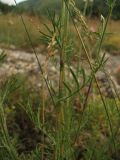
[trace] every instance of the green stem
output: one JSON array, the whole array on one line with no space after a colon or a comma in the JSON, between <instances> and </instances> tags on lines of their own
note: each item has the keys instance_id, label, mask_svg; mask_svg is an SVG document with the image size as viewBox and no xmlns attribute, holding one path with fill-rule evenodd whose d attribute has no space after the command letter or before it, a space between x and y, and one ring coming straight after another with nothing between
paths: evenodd
<instances>
[{"instance_id":1,"label":"green stem","mask_svg":"<svg viewBox=\"0 0 120 160\"><path fill-rule=\"evenodd\" d=\"M87 7L88 7L89 0L86 0L84 7L83 15L86 16Z\"/></svg>"},{"instance_id":2,"label":"green stem","mask_svg":"<svg viewBox=\"0 0 120 160\"><path fill-rule=\"evenodd\" d=\"M65 93L65 89L63 81L64 82L65 80L65 67L66 51L65 53L67 42L68 36L68 32L69 16L69 12L66 6L66 2L69 7L69 0L62 0L62 4L61 17L61 33L60 37L61 35L62 46L60 56L60 69L59 86L59 98L60 98L64 97ZM61 157L63 157L65 152L64 135L64 125L63 125L65 122L65 102L61 101L60 101L58 105L59 105L58 118L57 124L58 128L57 127L58 133L57 138L59 142L56 154L56 159L61 159Z\"/></svg>"},{"instance_id":3,"label":"green stem","mask_svg":"<svg viewBox=\"0 0 120 160\"><path fill-rule=\"evenodd\" d=\"M109 15L108 15L106 20L105 25L101 34L101 38L100 41L97 55L99 55L102 47L102 45L106 31L108 24L110 18L112 13L113 7L111 6L109 10Z\"/></svg>"},{"instance_id":4,"label":"green stem","mask_svg":"<svg viewBox=\"0 0 120 160\"><path fill-rule=\"evenodd\" d=\"M85 45L84 41L80 32L79 31L78 26L75 25L77 24L75 24L73 19L71 15L71 13L70 15L72 19L72 21L78 35L78 37L82 45L84 51L86 55L87 60L91 70L93 73L93 77L97 86L101 99L103 103L104 108L108 119L110 129L113 142L115 151L116 153L116 146L114 137L113 132L112 125L110 120L110 116L109 115L108 110L105 99L104 98L101 91L98 81L94 72L90 57L89 58L89 54ZM103 42L104 34L105 34L108 23L109 20L113 9L113 4L112 6L111 4L110 9L105 25L103 30L102 39L101 37L102 41L101 39L99 48L98 52L99 50L98 54L100 52L102 43ZM115 3L115 1L112 2ZM70 11L68 12L70 13Z\"/></svg>"},{"instance_id":5,"label":"green stem","mask_svg":"<svg viewBox=\"0 0 120 160\"><path fill-rule=\"evenodd\" d=\"M62 28L61 29L61 33L62 47L60 55L60 76L59 81L60 79L59 84L59 91L60 97L63 96L64 88L63 82L65 81L65 61L66 57L65 50L67 41L68 31L69 15L69 13L66 7L66 3L67 3L68 7L69 5L69 0L66 0L67 1L63 0L62 1L62 7L61 20L61 24Z\"/></svg>"}]
</instances>

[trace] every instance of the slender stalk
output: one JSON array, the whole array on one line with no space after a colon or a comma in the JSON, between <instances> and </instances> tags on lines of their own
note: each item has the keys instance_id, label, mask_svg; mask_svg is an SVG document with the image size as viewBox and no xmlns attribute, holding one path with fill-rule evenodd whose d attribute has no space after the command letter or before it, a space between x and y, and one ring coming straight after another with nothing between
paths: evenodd
<instances>
[{"instance_id":1,"label":"slender stalk","mask_svg":"<svg viewBox=\"0 0 120 160\"><path fill-rule=\"evenodd\" d=\"M78 37L82 45L84 51L86 55L88 63L92 72L93 72L93 76L99 92L101 99L103 103L104 108L108 119L110 129L113 142L115 151L116 151L116 147L115 140L113 134L112 124L111 123L110 118L107 107L105 100L103 96L98 82L95 74L93 68L90 57L89 56L88 50L87 50L83 39L81 33L80 33L78 28L73 19L71 15L71 13L68 7L67 8L69 11L70 15L72 19L72 21L78 35ZM109 20L112 12L113 7L110 7L110 11L107 18L106 23L103 30L104 35L103 33L101 40L102 39L100 42L100 46L98 50L100 53L101 47L105 33L108 23Z\"/></svg>"},{"instance_id":2,"label":"slender stalk","mask_svg":"<svg viewBox=\"0 0 120 160\"><path fill-rule=\"evenodd\" d=\"M38 65L40 71L44 80L48 90L50 96L53 104L55 108L56 106L56 104L53 97L50 86L49 85L48 81L45 76L42 68L41 62L39 60L38 55L35 48L34 47L31 37L27 28L26 24L22 15L20 15L21 20L25 30L27 36L31 46L34 54L36 58ZM18 6L17 2L18 1L14 0L16 6Z\"/></svg>"},{"instance_id":3,"label":"slender stalk","mask_svg":"<svg viewBox=\"0 0 120 160\"><path fill-rule=\"evenodd\" d=\"M86 15L86 13L89 2L89 0L86 0L85 2L83 14L84 14L85 17Z\"/></svg>"},{"instance_id":4,"label":"slender stalk","mask_svg":"<svg viewBox=\"0 0 120 160\"><path fill-rule=\"evenodd\" d=\"M44 86L45 88L44 83L44 79L42 79L42 85L43 83L42 88L42 124L44 128L45 118L45 95ZM42 152L41 156L41 160L44 160L44 147L45 143L44 145L45 141L44 132L42 135L42 148L41 152Z\"/></svg>"},{"instance_id":5,"label":"slender stalk","mask_svg":"<svg viewBox=\"0 0 120 160\"><path fill-rule=\"evenodd\" d=\"M64 91L64 87L63 83L65 80L65 61L66 55L65 50L67 41L68 31L69 14L69 13L66 7L66 6L65 2L69 7L69 0L66 0L67 1L63 0L62 1L62 7L61 20L61 24L62 28L61 29L61 33L62 47L60 55L60 71L59 86L59 94L62 95Z\"/></svg>"},{"instance_id":6,"label":"slender stalk","mask_svg":"<svg viewBox=\"0 0 120 160\"><path fill-rule=\"evenodd\" d=\"M66 48L68 36L68 32L69 16L69 12L66 7L66 3L65 5L66 2L69 7L69 0L62 0L62 4L61 17L61 33L60 37L61 37L62 46L60 54L60 68L59 85L59 98L62 98L65 94L64 82L65 80L65 68L66 52ZM63 156L65 151L64 136L64 125L63 125L65 122L65 105L64 101L60 101L59 104L59 108L60 106L58 113L58 140L60 143L58 149L58 153L55 154L59 154L56 156L58 159ZM67 106L67 103L66 104Z\"/></svg>"},{"instance_id":7,"label":"slender stalk","mask_svg":"<svg viewBox=\"0 0 120 160\"><path fill-rule=\"evenodd\" d=\"M108 24L109 21L112 13L113 8L112 5L109 9L109 13L106 20L103 30L101 34L101 37L98 49L97 54L98 56L100 53L101 49L105 35Z\"/></svg>"}]
</instances>

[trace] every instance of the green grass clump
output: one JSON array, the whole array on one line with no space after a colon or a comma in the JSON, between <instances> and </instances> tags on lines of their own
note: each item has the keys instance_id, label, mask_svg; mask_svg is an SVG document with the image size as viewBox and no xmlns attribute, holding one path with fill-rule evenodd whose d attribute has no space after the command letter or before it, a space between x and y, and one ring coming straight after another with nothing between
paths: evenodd
<instances>
[{"instance_id":1,"label":"green grass clump","mask_svg":"<svg viewBox=\"0 0 120 160\"><path fill-rule=\"evenodd\" d=\"M57 143L59 143L57 135L57 131L55 128L58 118L56 115L56 108L53 109L51 113L46 107L44 111L45 117L45 123L42 127L42 102L42 95L40 96L34 92L28 95L31 90L26 88L24 82L21 83L19 79L12 77L1 87L3 91L7 89L9 84L9 96L4 94L4 100L1 107L1 112L0 116L1 120L0 125L2 127L3 122L5 128L1 128L6 130L1 130L0 141L2 149L1 148L0 157L4 156L3 160L8 158L15 159L37 159L41 158L42 152L43 143L42 139L44 134L44 156L48 159L53 159L55 152ZM120 144L119 140L120 132L119 123L120 121L119 114L115 106L114 100L106 99L106 103L107 105L114 136L117 148L116 153L114 150L114 145L112 141L112 136L110 131L109 124L100 96L96 96L94 101L90 100L83 114L83 109L76 112L73 108L71 113L66 114L71 114L72 118L70 122L71 126L68 133L68 126L66 126L67 130L64 130L64 134L70 135L70 140L64 138L64 143L70 143L71 149L71 153L68 152L70 148L63 150L67 155L66 156L74 157L74 159L82 158L86 160L91 157L98 160L102 159L106 159L111 160L113 155L119 154ZM44 106L52 105L48 98ZM12 102L10 97L16 97L17 101L13 99ZM15 154L16 158L12 158L13 154ZM68 116L64 118L68 121ZM3 115L6 118L2 120ZM5 133L7 137L3 137ZM74 100L71 101L75 101L76 97L74 97ZM120 103L118 100L118 106ZM9 142L10 145L8 149ZM4 107L4 113L3 109Z\"/></svg>"}]
</instances>

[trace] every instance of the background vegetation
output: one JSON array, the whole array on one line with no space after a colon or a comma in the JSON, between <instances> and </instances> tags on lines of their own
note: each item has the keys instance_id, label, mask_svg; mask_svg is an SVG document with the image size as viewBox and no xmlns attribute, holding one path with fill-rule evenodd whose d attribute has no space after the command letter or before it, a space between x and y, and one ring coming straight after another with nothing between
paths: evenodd
<instances>
[{"instance_id":1,"label":"background vegetation","mask_svg":"<svg viewBox=\"0 0 120 160\"><path fill-rule=\"evenodd\" d=\"M7 46L14 45L18 47L19 48L29 49L31 47L30 46L22 25L18 18L19 15L15 15L18 14L24 14L26 23L31 36L33 37L32 40L35 47L39 47L40 44L43 44L40 39L39 35L39 30L43 29L43 25L44 21L44 16L48 16L48 10L56 12L56 14L60 13L61 4L61 0L55 0L51 1L47 0L44 0L44 2L40 0L32 1L34 0L30 0L18 4L17 6L8 6L8 5L1 2L0 3L0 8L1 12L0 19L1 17L0 26L0 35L1 33L0 40L0 45L5 46L4 44L7 44ZM108 8L107 1L101 0L94 0L93 2L88 0L88 2L76 0L76 6L80 9L83 14L85 13L88 17L89 21L89 27L95 29L99 24L100 15L102 15L106 17L108 12ZM120 32L119 27L120 23L119 19L120 17L120 11L119 13L120 7L120 1L118 0L117 0L113 10L112 15L113 20L117 20L119 21L112 21L108 28L108 32L113 34L108 34L105 41L104 46L105 49L110 52L115 51L119 51L120 47L119 48L120 38ZM17 34L14 33L14 30L16 30ZM79 46L76 42L76 47ZM5 17L5 14L9 14L7 15ZM86 3L86 7L84 7L85 5ZM76 39L75 35L74 38ZM49 21L46 22L49 23ZM26 39L26 41L23 40ZM35 17L37 18L32 18ZM20 25L15 25L18 24ZM71 26L72 28L72 23Z\"/></svg>"},{"instance_id":2,"label":"background vegetation","mask_svg":"<svg viewBox=\"0 0 120 160\"><path fill-rule=\"evenodd\" d=\"M20 13L27 13L33 15L46 15L46 12L49 8L57 13L60 12L61 6L61 0L54 0L50 1L48 0L44 0L44 2L41 0L27 0L27 1L19 3L20 4L16 7L12 6L8 6L7 4L2 4L4 3L0 2L0 8L2 12L6 13L10 11ZM97 17L101 14L104 14L102 15L107 16L108 10L107 1L103 0L96 0L90 1L92 0L87 0L88 2L86 10L86 15L94 16L98 16ZM120 19L120 0L117 0L114 8L112 14L112 18L116 20ZM86 2L87 1L81 0L76 0L76 4L78 8L82 11L84 10L84 6Z\"/></svg>"}]
</instances>

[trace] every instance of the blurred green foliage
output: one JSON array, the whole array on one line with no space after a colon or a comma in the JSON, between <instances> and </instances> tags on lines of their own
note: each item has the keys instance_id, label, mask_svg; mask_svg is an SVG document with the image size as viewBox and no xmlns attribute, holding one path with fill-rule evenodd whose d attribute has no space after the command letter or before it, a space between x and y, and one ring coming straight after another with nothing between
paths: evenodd
<instances>
[{"instance_id":1,"label":"blurred green foliage","mask_svg":"<svg viewBox=\"0 0 120 160\"><path fill-rule=\"evenodd\" d=\"M16 9L17 12L21 13L25 11L31 14L36 14L40 15L42 14L46 14L46 9L54 10L55 11L59 12L60 10L61 4L61 0L53 0L51 1L47 0L41 1L43 0L35 0L37 1L31 0L27 0L27 1L20 3ZM104 0L92 0L94 1L88 0L86 12L87 15L91 14L89 15L94 16L99 16L101 14L105 16L107 15L108 11L108 7L107 0L106 1ZM120 0L117 0L116 3L115 7L114 8L112 18L115 19L120 19ZM84 11L84 7L86 2L83 0L75 0L76 3L78 7L81 11Z\"/></svg>"},{"instance_id":2,"label":"blurred green foliage","mask_svg":"<svg viewBox=\"0 0 120 160\"><path fill-rule=\"evenodd\" d=\"M5 4L0 1L0 12L6 14L12 11L14 11L12 10L16 7L14 6L10 6L6 4Z\"/></svg>"},{"instance_id":3,"label":"blurred green foliage","mask_svg":"<svg viewBox=\"0 0 120 160\"><path fill-rule=\"evenodd\" d=\"M19 3L17 7L11 6L9 6L0 2L0 10L5 13L11 12L11 11L16 13L22 13L27 12L28 14L35 15L46 15L47 11L47 9L53 10L59 13L61 6L61 0L51 0L53 1L47 0L35 0L37 1L32 0L29 0ZM102 15L106 16L108 12L108 7L107 0L88 0L87 4L86 13L87 15L94 16L98 16L102 14ZM120 19L120 0L117 0L115 6L113 10L112 18L116 20ZM76 3L78 7L81 11L84 11L86 1L84 0L75 0Z\"/></svg>"}]
</instances>

